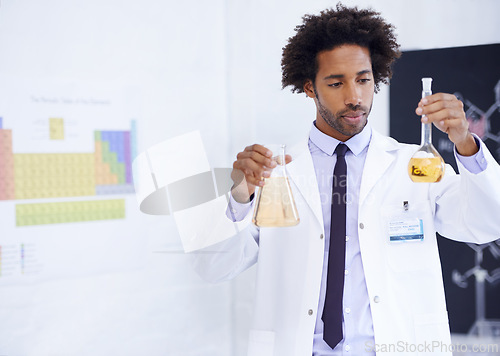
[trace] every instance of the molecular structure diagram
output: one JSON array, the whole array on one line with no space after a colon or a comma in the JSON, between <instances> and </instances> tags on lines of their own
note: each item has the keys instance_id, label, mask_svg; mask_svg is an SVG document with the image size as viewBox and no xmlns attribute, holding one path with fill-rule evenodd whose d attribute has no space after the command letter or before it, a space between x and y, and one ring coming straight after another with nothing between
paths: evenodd
<instances>
[{"instance_id":1,"label":"molecular structure diagram","mask_svg":"<svg viewBox=\"0 0 500 356\"><path fill-rule=\"evenodd\" d=\"M455 284L462 288L467 288L469 284L467 280L474 275L475 281L476 320L469 332L470 335L485 336L500 336L500 320L486 320L486 282L494 285L500 282L500 267L490 271L484 269L481 265L483 261L483 255L485 250L489 252L495 259L500 260L500 240L482 245L468 244L469 247L475 251L475 266L462 274L455 269L452 273L452 279ZM494 87L495 98L495 102L487 111L483 111L459 93L454 93L464 104L465 109L470 131L479 136L483 141L490 140L494 141L497 145L496 156L500 158L500 128L498 132L493 132L492 123L491 119L493 115L500 112L500 79Z\"/></svg>"},{"instance_id":2,"label":"molecular structure diagram","mask_svg":"<svg viewBox=\"0 0 500 356\"><path fill-rule=\"evenodd\" d=\"M500 159L500 130L496 132L493 132L492 123L492 116L496 113L500 113L500 79L494 87L495 98L495 102L484 112L469 100L465 98L459 93L454 93L464 104L465 109L470 131L476 134L484 141L491 140L497 143L498 145L496 152L497 159Z\"/></svg>"}]
</instances>

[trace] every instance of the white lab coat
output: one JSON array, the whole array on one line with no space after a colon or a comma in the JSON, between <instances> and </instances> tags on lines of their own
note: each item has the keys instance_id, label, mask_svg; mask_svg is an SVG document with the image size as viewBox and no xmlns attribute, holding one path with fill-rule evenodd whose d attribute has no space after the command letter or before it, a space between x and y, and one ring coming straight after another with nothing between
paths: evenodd
<instances>
[{"instance_id":1,"label":"white lab coat","mask_svg":"<svg viewBox=\"0 0 500 356\"><path fill-rule=\"evenodd\" d=\"M408 351L428 351L432 345L433 354L452 355L445 350L451 343L440 262L436 239L436 231L455 240L479 243L485 243L500 238L500 168L484 145L485 157L488 163L487 169L476 175L470 173L459 164L460 175L456 175L449 165L441 182L431 184L410 182L407 171L408 161L418 147L399 143L374 131L366 158L360 190L358 234L371 310L376 344L378 349L393 350L396 356ZM251 225L237 235L217 245L225 253L200 255L197 265L199 273L210 280L218 281L232 278L258 260L254 318L249 340L248 356L311 356L320 289L324 251L324 231L321 203L312 160L306 139L291 152L293 161L286 166L301 220L298 226L286 228L256 228ZM424 240L419 242L390 243L386 227L390 212L403 210L403 201L408 201L409 212L415 212L424 222Z\"/></svg>"}]
</instances>

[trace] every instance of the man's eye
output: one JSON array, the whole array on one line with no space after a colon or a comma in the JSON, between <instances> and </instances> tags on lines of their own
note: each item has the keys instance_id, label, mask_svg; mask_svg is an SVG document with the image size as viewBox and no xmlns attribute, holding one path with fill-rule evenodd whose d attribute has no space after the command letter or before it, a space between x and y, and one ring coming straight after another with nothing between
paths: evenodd
<instances>
[{"instance_id":1,"label":"man's eye","mask_svg":"<svg viewBox=\"0 0 500 356\"><path fill-rule=\"evenodd\" d=\"M343 83L339 82L335 82L337 83L328 84L328 86L333 87L338 87Z\"/></svg>"},{"instance_id":2,"label":"man's eye","mask_svg":"<svg viewBox=\"0 0 500 356\"><path fill-rule=\"evenodd\" d=\"M365 79L360 79L361 84L362 83L366 83L371 81L371 79L363 78Z\"/></svg>"}]
</instances>

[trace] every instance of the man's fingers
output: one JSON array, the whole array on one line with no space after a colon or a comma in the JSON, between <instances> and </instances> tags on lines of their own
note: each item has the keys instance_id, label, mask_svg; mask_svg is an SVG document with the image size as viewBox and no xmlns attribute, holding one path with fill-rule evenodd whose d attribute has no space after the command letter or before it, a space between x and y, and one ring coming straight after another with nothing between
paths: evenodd
<instances>
[{"instance_id":1,"label":"man's fingers","mask_svg":"<svg viewBox=\"0 0 500 356\"><path fill-rule=\"evenodd\" d=\"M238 186L242 184L254 186L262 186L261 179L261 177L256 177L253 173L247 174L244 172L238 169L233 169L231 174L231 178L234 182L234 186Z\"/></svg>"},{"instance_id":2,"label":"man's fingers","mask_svg":"<svg viewBox=\"0 0 500 356\"><path fill-rule=\"evenodd\" d=\"M448 110L440 110L442 111L435 112L431 114L427 114L426 117L422 118L422 122L427 123L432 123L430 122L436 123L445 120L453 119L454 118Z\"/></svg>"},{"instance_id":3,"label":"man's fingers","mask_svg":"<svg viewBox=\"0 0 500 356\"><path fill-rule=\"evenodd\" d=\"M271 176L271 171L277 166L279 162L276 162L276 156L273 160L273 153L267 148L261 145L255 144L245 148L243 151L238 153L236 161L233 164L233 170L231 177L236 186L243 183L243 182L249 186L258 186L262 187L264 184L264 178L267 178ZM285 164L290 163L293 158L289 155L285 155Z\"/></svg>"},{"instance_id":4,"label":"man's fingers","mask_svg":"<svg viewBox=\"0 0 500 356\"><path fill-rule=\"evenodd\" d=\"M253 151L257 152L266 157L272 158L272 152L267 148L262 145L258 144L253 144L255 145L247 146L244 151L249 152L253 152Z\"/></svg>"},{"instance_id":5,"label":"man's fingers","mask_svg":"<svg viewBox=\"0 0 500 356\"><path fill-rule=\"evenodd\" d=\"M444 105L439 107L435 105L434 109L430 109L425 111L421 120L424 123L428 123L432 122L436 123L445 120L458 120L462 121L465 119L464 115L463 110L459 109L457 105L452 105L448 106Z\"/></svg>"},{"instance_id":6,"label":"man's fingers","mask_svg":"<svg viewBox=\"0 0 500 356\"><path fill-rule=\"evenodd\" d=\"M430 104L428 104L424 106L419 106L416 111L418 115L419 112L421 113L419 115L426 115L446 109L452 108L457 105L455 104L451 101L438 101Z\"/></svg>"},{"instance_id":7,"label":"man's fingers","mask_svg":"<svg viewBox=\"0 0 500 356\"><path fill-rule=\"evenodd\" d=\"M443 101L451 101L458 100L456 96L452 94L444 93L438 93L422 98L419 103L419 106L425 106L436 102Z\"/></svg>"},{"instance_id":8,"label":"man's fingers","mask_svg":"<svg viewBox=\"0 0 500 356\"><path fill-rule=\"evenodd\" d=\"M463 104L455 95L443 93L439 93L421 99L415 111L417 115L427 115L432 113L438 111L448 108L449 109L453 109L463 111Z\"/></svg>"},{"instance_id":9,"label":"man's fingers","mask_svg":"<svg viewBox=\"0 0 500 356\"><path fill-rule=\"evenodd\" d=\"M276 162L272 160L271 155L272 157L272 152L269 157L265 155L258 151L248 150L245 149L245 151L238 153L237 157L237 161L245 161L249 159L261 165L269 168L273 168L276 166Z\"/></svg>"},{"instance_id":10,"label":"man's fingers","mask_svg":"<svg viewBox=\"0 0 500 356\"><path fill-rule=\"evenodd\" d=\"M274 167L269 167L266 164L271 161L265 160L266 165L261 163L257 161L254 157L248 157L246 158L240 158L233 163L233 168L239 169L246 173L244 175L249 175L262 176L264 171L268 171ZM277 164L274 161L274 166Z\"/></svg>"},{"instance_id":11,"label":"man's fingers","mask_svg":"<svg viewBox=\"0 0 500 356\"><path fill-rule=\"evenodd\" d=\"M434 123L437 128L446 133L451 141L456 144L461 144L468 136L468 124L463 107L464 107L463 103L454 95L445 93L438 93L421 99L416 110L415 109L416 114L422 116L421 121L423 123Z\"/></svg>"},{"instance_id":12,"label":"man's fingers","mask_svg":"<svg viewBox=\"0 0 500 356\"><path fill-rule=\"evenodd\" d=\"M248 183L250 184L262 186L263 184L262 178L266 178L270 176L270 172L269 169L250 158L243 159L239 159L233 163L233 169L239 170L243 172Z\"/></svg>"},{"instance_id":13,"label":"man's fingers","mask_svg":"<svg viewBox=\"0 0 500 356\"><path fill-rule=\"evenodd\" d=\"M460 101L452 94L440 93L424 98L420 101L419 105L415 112L417 115L421 115L423 124L432 122L438 126L445 120L454 120L456 119L461 121L465 120L463 109L463 103ZM461 126L461 123L454 123L450 125L456 125Z\"/></svg>"}]
</instances>

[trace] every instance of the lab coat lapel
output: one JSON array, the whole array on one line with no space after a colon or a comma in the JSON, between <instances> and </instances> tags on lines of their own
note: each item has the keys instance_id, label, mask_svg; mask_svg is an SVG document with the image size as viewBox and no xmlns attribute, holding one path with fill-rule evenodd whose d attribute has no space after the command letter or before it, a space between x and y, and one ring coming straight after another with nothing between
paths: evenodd
<instances>
[{"instance_id":1,"label":"lab coat lapel","mask_svg":"<svg viewBox=\"0 0 500 356\"><path fill-rule=\"evenodd\" d=\"M384 136L373 130L372 133L372 137L369 145L366 159L363 171L360 190L360 198L359 203L362 204L376 183L380 180L395 158L390 152L397 149L397 145L396 141Z\"/></svg>"},{"instance_id":2,"label":"lab coat lapel","mask_svg":"<svg viewBox=\"0 0 500 356\"><path fill-rule=\"evenodd\" d=\"M308 146L308 139L296 146L298 148L295 152L291 151L292 161L286 167L290 179L295 185L312 211L319 223L323 226L323 220L320 196L314 167L312 159Z\"/></svg>"}]
</instances>

